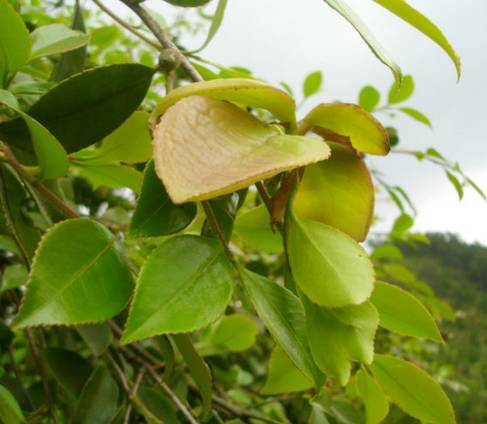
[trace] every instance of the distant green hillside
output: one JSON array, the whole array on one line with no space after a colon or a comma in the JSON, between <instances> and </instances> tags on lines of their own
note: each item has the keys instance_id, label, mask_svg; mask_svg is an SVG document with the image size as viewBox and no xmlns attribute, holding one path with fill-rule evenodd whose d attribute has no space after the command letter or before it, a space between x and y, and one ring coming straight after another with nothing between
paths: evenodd
<instances>
[{"instance_id":1,"label":"distant green hillside","mask_svg":"<svg viewBox=\"0 0 487 424\"><path fill-rule=\"evenodd\" d=\"M428 282L433 288L438 296L447 300L457 311L457 322L444 322L441 326L446 335L447 344L431 357L431 365L440 377L444 376L444 385L448 388L458 416L458 422L462 424L487 424L487 248L477 244L468 245L452 234L427 234L432 244L419 246L415 248L401 245L401 249L405 257L406 264L422 279Z\"/></svg>"}]
</instances>

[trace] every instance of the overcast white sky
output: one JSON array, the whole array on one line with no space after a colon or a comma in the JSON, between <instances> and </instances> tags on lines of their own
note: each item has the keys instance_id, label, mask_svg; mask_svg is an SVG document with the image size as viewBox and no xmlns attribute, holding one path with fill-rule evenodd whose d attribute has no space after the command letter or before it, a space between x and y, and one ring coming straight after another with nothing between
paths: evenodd
<instances>
[{"instance_id":1,"label":"overcast white sky","mask_svg":"<svg viewBox=\"0 0 487 424\"><path fill-rule=\"evenodd\" d=\"M378 38L401 66L404 73L414 75L417 91L407 104L424 112L431 120L434 126L432 130L405 117L391 121L387 116L377 115L385 124L392 123L400 130L402 148L424 149L432 145L449 158L459 161L466 173L487 190L487 108L487 2L482 0L410 0L411 4L423 12L441 27L461 57L463 66L463 77L458 85L453 66L444 52L418 32L370 1L362 0L348 0L373 30ZM368 83L377 86L385 96L392 81L390 71L379 62L345 20L328 7L322 0L229 0L224 22L218 34L202 56L227 66L240 65L249 68L258 76L272 83L287 81L298 93L304 77L309 71L322 70L325 79L323 92L309 101L309 106L320 102L337 100L355 102L360 88ZM415 229L422 231L447 231L459 234L467 241L477 241L487 244L487 204L471 190L467 190L463 201L459 202L453 187L449 185L440 168L405 157L374 158L373 165L384 172L390 182L400 184L411 193L419 211ZM145 4L167 16L174 12L174 8L158 0L149 0ZM376 210L388 223L395 213L394 209L379 203ZM116 8L120 13L129 14L122 5ZM116 0L109 0L107 4L116 5Z\"/></svg>"}]
</instances>

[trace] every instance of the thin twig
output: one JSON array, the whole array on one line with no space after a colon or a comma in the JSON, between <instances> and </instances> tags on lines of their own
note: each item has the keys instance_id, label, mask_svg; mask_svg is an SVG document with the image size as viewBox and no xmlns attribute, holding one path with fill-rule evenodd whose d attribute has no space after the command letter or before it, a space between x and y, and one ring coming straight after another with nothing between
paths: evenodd
<instances>
[{"instance_id":1,"label":"thin twig","mask_svg":"<svg viewBox=\"0 0 487 424\"><path fill-rule=\"evenodd\" d=\"M208 223L212 231L219 241L223 247L225 253L231 262L235 265L235 260L230 250L214 213L213 209L211 205L208 201L203 201L202 204Z\"/></svg>"}]
</instances>

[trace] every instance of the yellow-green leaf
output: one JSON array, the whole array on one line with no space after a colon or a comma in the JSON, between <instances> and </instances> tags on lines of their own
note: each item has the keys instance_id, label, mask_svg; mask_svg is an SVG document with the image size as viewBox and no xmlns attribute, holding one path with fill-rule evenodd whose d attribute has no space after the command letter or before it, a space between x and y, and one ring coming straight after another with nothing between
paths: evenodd
<instances>
[{"instance_id":1,"label":"yellow-green leaf","mask_svg":"<svg viewBox=\"0 0 487 424\"><path fill-rule=\"evenodd\" d=\"M344 103L330 103L328 104L320 104L310 111L303 121L308 128L318 127L317 132L325 136L326 139L349 142L357 151L377 155L386 155L390 149L388 133L378 120L372 115L357 105ZM326 131L320 131L321 128Z\"/></svg>"},{"instance_id":2,"label":"yellow-green leaf","mask_svg":"<svg viewBox=\"0 0 487 424\"><path fill-rule=\"evenodd\" d=\"M364 249L360 246L349 236L334 228L319 222L299 218L291 213L288 220L287 235L287 249L291 270L296 283L307 296L315 303L322 306L333 308L360 304L367 300L372 292L375 278L373 267Z\"/></svg>"},{"instance_id":3,"label":"yellow-green leaf","mask_svg":"<svg viewBox=\"0 0 487 424\"><path fill-rule=\"evenodd\" d=\"M153 112L151 120L155 122L159 116L165 113L167 109L182 99L189 96L203 96L219 100L223 100L233 102L237 104L254 108L259 108L268 110L278 119L283 122L295 122L295 105L294 101L286 92L260 81L254 79L236 78L229 78L227 79L218 79L190 84L173 90L169 95L165 96Z\"/></svg>"},{"instance_id":4,"label":"yellow-green leaf","mask_svg":"<svg viewBox=\"0 0 487 424\"><path fill-rule=\"evenodd\" d=\"M329 143L332 152L329 159L306 167L303 179L300 183L294 199L294 211L300 217L315 220L334 227L346 233L358 241L363 241L366 237L372 221L374 206L374 187L367 167L364 162L352 149L347 146L336 143Z\"/></svg>"},{"instance_id":5,"label":"yellow-green leaf","mask_svg":"<svg viewBox=\"0 0 487 424\"><path fill-rule=\"evenodd\" d=\"M163 182L170 197L177 204L191 201L208 199L236 191L258 181L271 177L281 172L326 159L329 155L329 147L320 140L302 136L284 135L274 126L264 124L243 110L229 103L200 96L191 96L181 100L164 114L154 132L154 159L157 173Z\"/></svg>"},{"instance_id":6,"label":"yellow-green leaf","mask_svg":"<svg viewBox=\"0 0 487 424\"><path fill-rule=\"evenodd\" d=\"M355 376L358 393L362 399L365 407L366 419L366 424L379 424L388 415L389 409L389 403L384 393L378 383L366 372L360 369Z\"/></svg>"},{"instance_id":7,"label":"yellow-green leaf","mask_svg":"<svg viewBox=\"0 0 487 424\"><path fill-rule=\"evenodd\" d=\"M436 25L420 12L407 3L405 0L374 0L374 1L411 25L433 41L445 51L454 63L457 73L459 79L461 75L461 62L455 51L447 39L442 32Z\"/></svg>"}]
</instances>

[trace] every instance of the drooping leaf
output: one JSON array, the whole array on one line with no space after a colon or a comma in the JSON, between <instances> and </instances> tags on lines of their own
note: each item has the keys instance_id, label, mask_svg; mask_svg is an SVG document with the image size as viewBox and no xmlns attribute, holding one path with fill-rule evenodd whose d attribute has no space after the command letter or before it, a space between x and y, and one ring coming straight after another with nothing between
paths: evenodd
<instances>
[{"instance_id":1,"label":"drooping leaf","mask_svg":"<svg viewBox=\"0 0 487 424\"><path fill-rule=\"evenodd\" d=\"M176 6L185 7L199 7L204 5L210 1L211 0L163 0L166 2Z\"/></svg>"},{"instance_id":2,"label":"drooping leaf","mask_svg":"<svg viewBox=\"0 0 487 424\"><path fill-rule=\"evenodd\" d=\"M335 377L341 385L345 385L349 380L351 369L351 361L357 361L368 364L372 363L374 352L374 339L379 320L378 314L374 306L369 302L358 305L329 309L314 304L303 296L303 303L305 308L307 333L310 346L315 362L324 373L331 377Z\"/></svg>"},{"instance_id":3,"label":"drooping leaf","mask_svg":"<svg viewBox=\"0 0 487 424\"><path fill-rule=\"evenodd\" d=\"M44 351L44 357L51 372L63 389L76 398L78 398L81 393L83 388L88 380L92 371L91 364L78 354L72 351L61 348L49 348Z\"/></svg>"},{"instance_id":4,"label":"drooping leaf","mask_svg":"<svg viewBox=\"0 0 487 424\"><path fill-rule=\"evenodd\" d=\"M220 27L223 20L227 4L227 0L218 0L218 4L215 11L211 21L210 27L206 38L202 46L192 52L192 53L196 53L201 51L206 48L213 39ZM206 2L208 0L202 0Z\"/></svg>"},{"instance_id":5,"label":"drooping leaf","mask_svg":"<svg viewBox=\"0 0 487 424\"><path fill-rule=\"evenodd\" d=\"M264 395L272 395L276 394L297 392L307 390L314 386L313 381L306 377L292 362L281 347L276 346L272 352L270 357L265 385L262 387L261 392Z\"/></svg>"},{"instance_id":6,"label":"drooping leaf","mask_svg":"<svg viewBox=\"0 0 487 424\"><path fill-rule=\"evenodd\" d=\"M414 91L414 80L411 75L407 75L403 77L401 84L396 83L392 84L389 92L388 99L389 104L395 104L403 102L411 97Z\"/></svg>"},{"instance_id":7,"label":"drooping leaf","mask_svg":"<svg viewBox=\"0 0 487 424\"><path fill-rule=\"evenodd\" d=\"M49 130L60 142L69 154L100 141L123 123L138 107L145 96L153 75L153 69L137 64L119 64L94 68L75 75L61 82L38 100L28 111L29 115ZM15 148L21 159L28 160L32 155L33 151L29 146L29 135L26 127L20 119L17 119L0 124L0 138Z\"/></svg>"},{"instance_id":8,"label":"drooping leaf","mask_svg":"<svg viewBox=\"0 0 487 424\"><path fill-rule=\"evenodd\" d=\"M15 398L4 386L0 385L0 420L5 423L12 424L19 424L25 422L25 418L19 405Z\"/></svg>"},{"instance_id":9,"label":"drooping leaf","mask_svg":"<svg viewBox=\"0 0 487 424\"><path fill-rule=\"evenodd\" d=\"M400 82L402 77L401 70L398 66L377 40L363 21L344 0L325 0L326 3L346 19L355 29L361 37L367 44L376 57L384 64L389 67L393 74L396 81Z\"/></svg>"},{"instance_id":10,"label":"drooping leaf","mask_svg":"<svg viewBox=\"0 0 487 424\"><path fill-rule=\"evenodd\" d=\"M376 381L366 372L360 369L355 376L358 393L362 399L365 407L366 417L366 424L380 424L388 414L389 410L389 403L383 391Z\"/></svg>"},{"instance_id":11,"label":"drooping leaf","mask_svg":"<svg viewBox=\"0 0 487 424\"><path fill-rule=\"evenodd\" d=\"M402 107L398 109L398 110L414 119L419 122L422 123L431 128L432 126L431 122L427 116L426 116L421 112L415 109L408 107Z\"/></svg>"},{"instance_id":12,"label":"drooping leaf","mask_svg":"<svg viewBox=\"0 0 487 424\"><path fill-rule=\"evenodd\" d=\"M129 188L138 194L141 189L143 178L143 174L139 171L132 167L117 164L95 165L92 166L88 164L79 162L75 163L72 163L70 170L76 175L87 179L93 187L94 190L102 186L113 188Z\"/></svg>"},{"instance_id":13,"label":"drooping leaf","mask_svg":"<svg viewBox=\"0 0 487 424\"><path fill-rule=\"evenodd\" d=\"M283 243L282 238L278 232L271 230L270 223L270 216L264 204L243 213L237 216L235 223L235 233L245 244L253 248L267 252L273 252L280 253L283 249Z\"/></svg>"},{"instance_id":14,"label":"drooping leaf","mask_svg":"<svg viewBox=\"0 0 487 424\"><path fill-rule=\"evenodd\" d=\"M148 127L148 113L141 111L136 111L119 127L104 139L100 147L95 149L91 148L84 149L71 156L81 161L87 161L89 165L115 163L138 163L148 161L152 155L152 148L151 139Z\"/></svg>"},{"instance_id":15,"label":"drooping leaf","mask_svg":"<svg viewBox=\"0 0 487 424\"><path fill-rule=\"evenodd\" d=\"M376 355L373 363L370 367L375 378L389 398L408 414L425 422L437 424L453 424L456 422L454 412L450 402L448 398L439 385L427 373L411 363L388 355Z\"/></svg>"},{"instance_id":16,"label":"drooping leaf","mask_svg":"<svg viewBox=\"0 0 487 424\"><path fill-rule=\"evenodd\" d=\"M175 408L169 399L159 390L144 386L141 386L138 392L138 397L144 406L148 409L149 413L164 423L179 424L182 423L177 416ZM144 409L139 411L144 415ZM153 417L146 417L147 419L152 420Z\"/></svg>"},{"instance_id":17,"label":"drooping leaf","mask_svg":"<svg viewBox=\"0 0 487 424\"><path fill-rule=\"evenodd\" d=\"M254 345L258 332L258 328L254 321L245 315L241 314L225 315L220 321L216 323L210 331L209 334L204 337L202 341L205 344L214 345L217 352L222 349L234 352L244 351Z\"/></svg>"},{"instance_id":18,"label":"drooping leaf","mask_svg":"<svg viewBox=\"0 0 487 424\"><path fill-rule=\"evenodd\" d=\"M54 67L51 77L51 80L56 81L60 81L80 72L84 69L87 55L87 48L86 45L62 54L59 60ZM77 30L86 33L86 31L82 11L79 0L76 0L74 8L73 19L71 27L73 30Z\"/></svg>"},{"instance_id":19,"label":"drooping leaf","mask_svg":"<svg viewBox=\"0 0 487 424\"><path fill-rule=\"evenodd\" d=\"M31 49L30 60L45 56L48 56L73 50L83 46L89 42L90 36L80 31L71 29L59 23L52 24L41 26L34 30L30 35L32 45Z\"/></svg>"},{"instance_id":20,"label":"drooping leaf","mask_svg":"<svg viewBox=\"0 0 487 424\"><path fill-rule=\"evenodd\" d=\"M163 380L167 382L171 376L174 370L175 364L175 353L169 336L162 335L156 338L158 347L161 352L164 362L164 369Z\"/></svg>"},{"instance_id":21,"label":"drooping leaf","mask_svg":"<svg viewBox=\"0 0 487 424\"><path fill-rule=\"evenodd\" d=\"M421 302L408 292L396 286L383 282L377 281L370 300L378 310L380 318L380 326L396 332L400 334L414 337L427 338L438 342L442 342L442 338L434 320L426 308Z\"/></svg>"},{"instance_id":22,"label":"drooping leaf","mask_svg":"<svg viewBox=\"0 0 487 424\"><path fill-rule=\"evenodd\" d=\"M0 202L7 225L21 253L24 261L29 264L40 238L40 233L32 224L23 212L24 207L27 195L23 185L11 168L0 164Z\"/></svg>"},{"instance_id":23,"label":"drooping leaf","mask_svg":"<svg viewBox=\"0 0 487 424\"><path fill-rule=\"evenodd\" d=\"M306 98L315 94L321 90L322 82L322 75L321 71L315 71L308 74L304 81L303 86L303 94L305 98Z\"/></svg>"},{"instance_id":24,"label":"drooping leaf","mask_svg":"<svg viewBox=\"0 0 487 424\"><path fill-rule=\"evenodd\" d=\"M16 12L8 0L0 0L0 86L3 86L8 76L18 70L22 65L28 61L30 53L30 45L29 32L20 16Z\"/></svg>"},{"instance_id":25,"label":"drooping leaf","mask_svg":"<svg viewBox=\"0 0 487 424\"><path fill-rule=\"evenodd\" d=\"M379 91L375 88L371 86L366 86L359 92L359 104L365 111L371 112L377 107L380 101L380 95Z\"/></svg>"},{"instance_id":26,"label":"drooping leaf","mask_svg":"<svg viewBox=\"0 0 487 424\"><path fill-rule=\"evenodd\" d=\"M374 208L374 187L367 167L362 159L350 147L335 143L329 143L332 153L328 160L307 166L294 198L294 211L300 217L315 220L339 229L358 241L363 241L366 237L372 221Z\"/></svg>"},{"instance_id":27,"label":"drooping leaf","mask_svg":"<svg viewBox=\"0 0 487 424\"><path fill-rule=\"evenodd\" d=\"M19 312L14 322L16 329L40 325L77 325L103 321L112 317L121 311L127 303L132 290L132 278L120 248L114 237L104 226L86 218L79 218L61 222L50 228L41 241L34 260L26 293Z\"/></svg>"},{"instance_id":28,"label":"drooping leaf","mask_svg":"<svg viewBox=\"0 0 487 424\"><path fill-rule=\"evenodd\" d=\"M448 179L455 189L458 195L460 201L461 200L462 200L464 193L463 187L459 180L458 179L454 174L450 172L445 170L446 175Z\"/></svg>"},{"instance_id":29,"label":"drooping leaf","mask_svg":"<svg viewBox=\"0 0 487 424\"><path fill-rule=\"evenodd\" d=\"M111 424L117 410L117 404L119 393L118 385L106 367L99 365L93 372L87 381L81 392L76 408L73 419L73 424Z\"/></svg>"},{"instance_id":30,"label":"drooping leaf","mask_svg":"<svg viewBox=\"0 0 487 424\"><path fill-rule=\"evenodd\" d=\"M310 128L315 127L316 132L325 136L325 138L334 141L340 141L350 143L356 151L377 155L386 155L390 149L388 133L376 118L368 112L356 105L343 103L331 103L327 104L321 104L317 106L307 114L303 121Z\"/></svg>"},{"instance_id":31,"label":"drooping leaf","mask_svg":"<svg viewBox=\"0 0 487 424\"><path fill-rule=\"evenodd\" d=\"M157 173L163 182L170 197L176 204L197 200L205 200L236 191L262 179L269 178L281 172L326 159L329 154L329 147L319 140L301 136L283 135L273 126L266 125L239 108L226 102L193 95L181 100L163 115L154 132L154 159Z\"/></svg>"},{"instance_id":32,"label":"drooping leaf","mask_svg":"<svg viewBox=\"0 0 487 424\"><path fill-rule=\"evenodd\" d=\"M172 203L162 183L156 174L153 161L150 161L146 166L140 195L132 219L129 234L132 237L156 237L175 233L182 230L192 222L196 215L197 210L194 203L190 203L183 205L176 205Z\"/></svg>"},{"instance_id":33,"label":"drooping leaf","mask_svg":"<svg viewBox=\"0 0 487 424\"><path fill-rule=\"evenodd\" d=\"M304 309L299 299L290 291L257 274L244 270L241 274L243 282L258 314L278 345L282 348L296 366L305 376L314 381L316 386L320 387L324 378L314 363L306 338L306 331Z\"/></svg>"},{"instance_id":34,"label":"drooping leaf","mask_svg":"<svg viewBox=\"0 0 487 424\"><path fill-rule=\"evenodd\" d=\"M332 308L362 304L372 293L375 277L372 265L365 251L349 236L334 228L314 221L299 218L290 212L287 229L287 250L292 274L297 284L306 295L316 304Z\"/></svg>"},{"instance_id":35,"label":"drooping leaf","mask_svg":"<svg viewBox=\"0 0 487 424\"><path fill-rule=\"evenodd\" d=\"M439 28L425 16L417 10L411 6L404 0L373 0L421 32L433 41L446 52L453 62L456 68L458 79L461 75L461 65L460 60L455 51Z\"/></svg>"},{"instance_id":36,"label":"drooping leaf","mask_svg":"<svg viewBox=\"0 0 487 424\"><path fill-rule=\"evenodd\" d=\"M188 335L186 334L174 334L173 338L189 369L190 375L198 386L202 400L203 405L203 419L207 418L211 411L212 399L212 377L211 372L208 366L195 349Z\"/></svg>"},{"instance_id":37,"label":"drooping leaf","mask_svg":"<svg viewBox=\"0 0 487 424\"><path fill-rule=\"evenodd\" d=\"M113 339L113 335L109 325L106 323L100 323L98 324L93 324L81 326L77 327L77 331L86 343L94 355L98 356L102 354L108 347L112 343Z\"/></svg>"},{"instance_id":38,"label":"drooping leaf","mask_svg":"<svg viewBox=\"0 0 487 424\"><path fill-rule=\"evenodd\" d=\"M189 96L203 96L218 100L223 100L246 106L268 110L282 122L295 122L295 107L294 100L285 92L270 85L254 79L232 78L228 78L194 83L175 89L168 95L164 97L154 111L151 118L153 122L156 122L159 116L163 115L167 109L182 99Z\"/></svg>"},{"instance_id":39,"label":"drooping leaf","mask_svg":"<svg viewBox=\"0 0 487 424\"><path fill-rule=\"evenodd\" d=\"M185 235L172 238L164 243L152 253L142 268L123 337L121 342L126 343L160 334L189 332L208 325L222 315L231 297L232 291L232 269L217 240L189 235Z\"/></svg>"}]
</instances>

